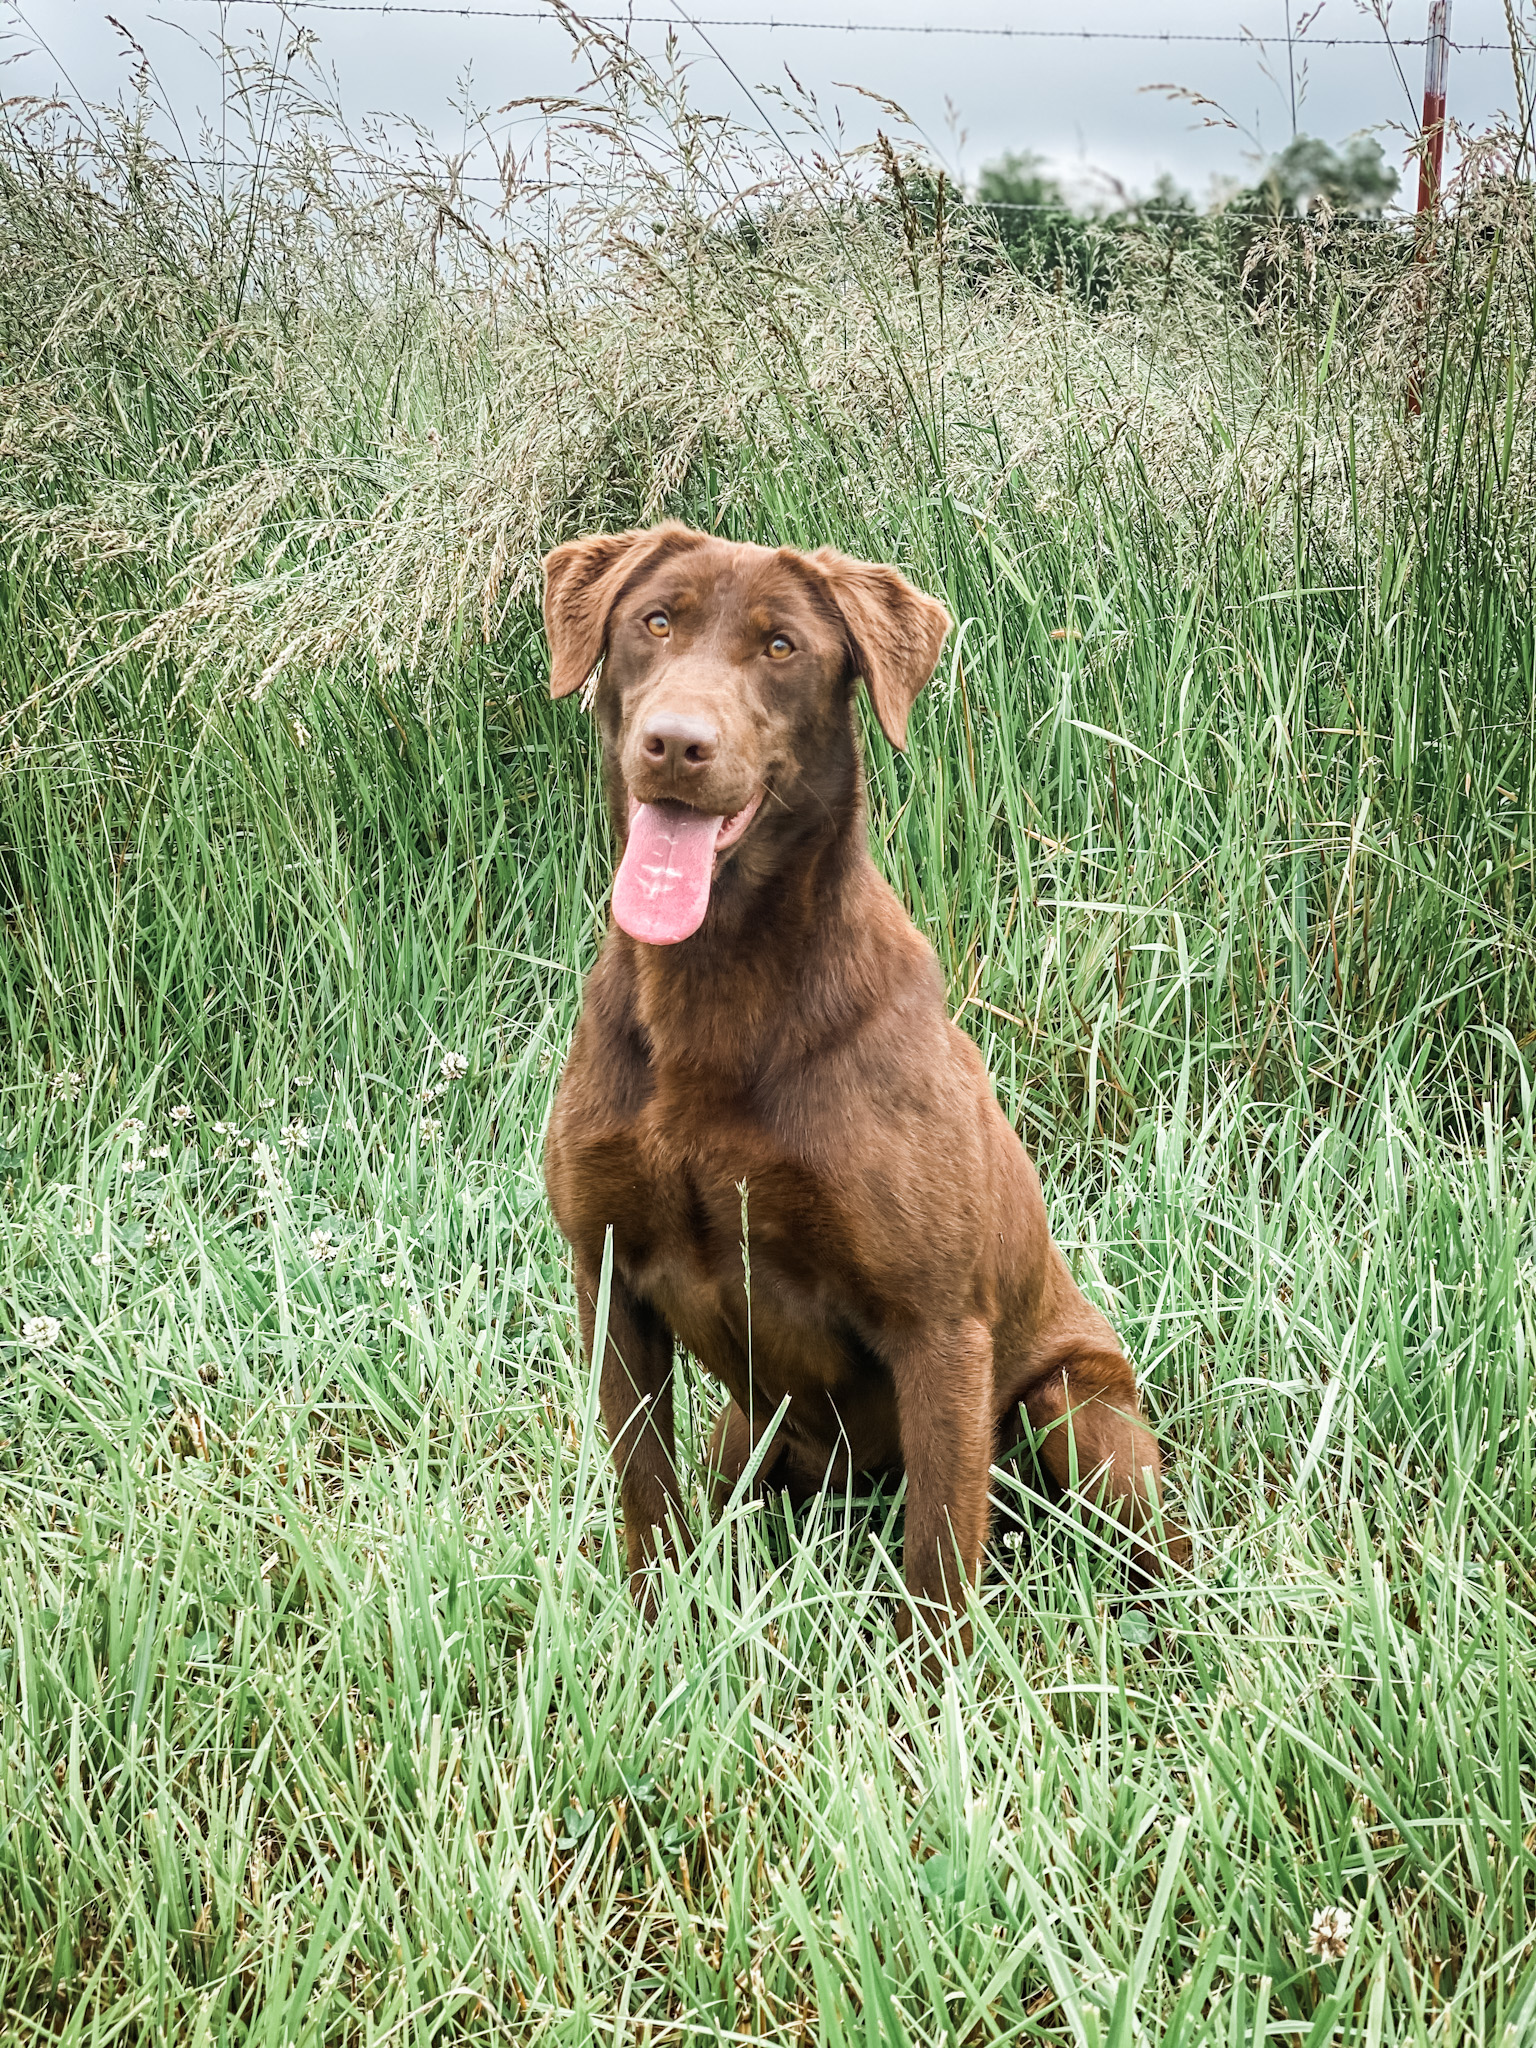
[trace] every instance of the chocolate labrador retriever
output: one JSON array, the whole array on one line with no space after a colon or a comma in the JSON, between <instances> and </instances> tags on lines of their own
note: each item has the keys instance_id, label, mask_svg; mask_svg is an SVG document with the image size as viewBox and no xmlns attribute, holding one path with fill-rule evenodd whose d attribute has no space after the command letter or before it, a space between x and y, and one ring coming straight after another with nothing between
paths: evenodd
<instances>
[{"instance_id":1,"label":"chocolate labrador retriever","mask_svg":"<svg viewBox=\"0 0 1536 2048\"><path fill-rule=\"evenodd\" d=\"M580 1320L589 1355L606 1230L613 1227L613 1279L599 1394L620 1478L631 1585L644 1606L656 1548L687 1541L673 1455L673 1344L682 1342L729 1391L709 1452L719 1497L761 1451L758 1478L802 1496L855 1472L906 1472L905 1575L913 1607L939 1629L961 1615L982 1558L991 1462L1032 1430L1046 1471L1141 1531L1156 1518L1161 1457L1139 1414L1134 1376L1107 1320L1082 1297L1050 1236L1036 1170L1000 1109L977 1049L949 1020L938 962L868 855L853 691L862 678L884 734L901 749L913 701L933 671L950 619L895 571L835 554L730 543L674 525L568 542L547 557L545 608L556 699L592 679L608 807L620 851L611 918L551 1116L545 1174L556 1219L574 1247ZM743 1205L750 1261L750 1303L743 1273Z\"/></svg>"}]
</instances>

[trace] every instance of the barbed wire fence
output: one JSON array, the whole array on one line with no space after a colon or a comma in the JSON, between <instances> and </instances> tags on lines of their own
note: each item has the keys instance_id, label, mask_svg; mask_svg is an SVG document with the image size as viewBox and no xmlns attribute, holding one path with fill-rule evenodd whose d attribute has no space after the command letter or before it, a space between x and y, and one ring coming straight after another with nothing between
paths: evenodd
<instances>
[{"instance_id":1,"label":"barbed wire fence","mask_svg":"<svg viewBox=\"0 0 1536 2048\"><path fill-rule=\"evenodd\" d=\"M446 17L558 24L562 20L614 30L645 26L746 29L776 32L889 35L1083 43L1242 45L1260 50L1287 40L1299 54L1312 50L1348 48L1423 49L1429 36L1296 34L1293 38L1267 37L1246 29L1228 33L1169 29L1106 30L1082 26L1047 28L1002 24L912 23L783 17L713 17L679 10L671 13L588 14L554 6L517 9L462 5L427 4L427 0L179 0L182 5L210 7L226 13L243 6L287 14L324 13L350 15ZM1458 53L1505 53L1510 47L1506 40L1449 43Z\"/></svg>"},{"instance_id":2,"label":"barbed wire fence","mask_svg":"<svg viewBox=\"0 0 1536 2048\"><path fill-rule=\"evenodd\" d=\"M818 35L984 40L1005 44L1212 46L1252 49L1257 59L1283 49L1292 60L1318 52L1353 50L1426 51L1431 71L1438 65L1440 97L1432 124L1428 98L1419 144L1422 159L1442 142L1446 129L1444 74L1448 54L1501 54L1514 57L1520 98L1523 60L1514 17L1506 8L1509 37L1455 42L1448 33L1448 0L1429 0L1425 34L1392 34L1383 14L1376 34L1324 34L1316 28L1316 16L1297 34L1265 35L1243 26L1233 33L1154 26L1112 30L1079 23L1047 27L1007 23L911 22L768 15L717 16L693 13L679 4L669 12L588 13L559 0L531 8L441 4L441 0L171 0L174 6L217 11L222 22L242 12L272 15L296 23L304 16L450 19L469 22L544 24L620 37L642 27L674 30L745 30ZM949 204L1002 217L1059 217L1065 209L1061 201L970 197L952 188ZM1355 215L1353 224L1400 233L1413 225L1422 233L1426 204L1423 178L1415 213ZM190 170L247 173L259 167L256 159L237 155L207 156L184 150L178 158ZM508 188L508 170L476 170L457 163L446 180L454 187ZM348 165L330 158L325 174L360 180L379 176L384 164ZM395 176L426 183L427 167L394 161L389 165ZM20 0L3 0L9 14L31 28ZM1439 203L1440 180L1437 154L1431 203ZM1149 202L1133 200L1122 211L1145 211ZM116 30L134 40L120 22L107 15Z\"/></svg>"}]
</instances>

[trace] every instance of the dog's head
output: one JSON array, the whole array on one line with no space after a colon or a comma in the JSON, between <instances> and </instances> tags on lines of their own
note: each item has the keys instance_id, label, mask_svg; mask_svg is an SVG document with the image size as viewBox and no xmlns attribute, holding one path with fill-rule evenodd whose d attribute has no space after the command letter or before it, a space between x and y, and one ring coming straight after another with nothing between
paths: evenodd
<instances>
[{"instance_id":1,"label":"dog's head","mask_svg":"<svg viewBox=\"0 0 1536 2048\"><path fill-rule=\"evenodd\" d=\"M602 667L593 702L604 742L608 797L624 852L614 891L615 920L634 937L655 945L683 940L703 923L715 879L729 867L745 885L765 879L814 839L848 821L856 782L851 710L853 686L863 678L886 736L903 748L910 707L932 672L950 622L946 610L888 567L861 563L824 548L813 554L731 543L671 523L652 530L586 537L557 548L547 557L544 615L551 652L551 695L564 698Z\"/></svg>"}]
</instances>

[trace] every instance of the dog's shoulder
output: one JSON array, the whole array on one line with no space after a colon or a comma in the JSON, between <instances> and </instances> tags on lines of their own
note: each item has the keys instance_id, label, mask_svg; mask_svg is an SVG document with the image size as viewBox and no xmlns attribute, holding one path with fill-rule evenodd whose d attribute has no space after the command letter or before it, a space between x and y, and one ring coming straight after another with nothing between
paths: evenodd
<instances>
[{"instance_id":1,"label":"dog's shoulder","mask_svg":"<svg viewBox=\"0 0 1536 2048\"><path fill-rule=\"evenodd\" d=\"M552 1131L575 1120L597 1117L606 1124L638 1115L652 1089L650 1040L639 1014L635 982L628 944L610 933L585 983L583 1004L558 1089Z\"/></svg>"}]
</instances>

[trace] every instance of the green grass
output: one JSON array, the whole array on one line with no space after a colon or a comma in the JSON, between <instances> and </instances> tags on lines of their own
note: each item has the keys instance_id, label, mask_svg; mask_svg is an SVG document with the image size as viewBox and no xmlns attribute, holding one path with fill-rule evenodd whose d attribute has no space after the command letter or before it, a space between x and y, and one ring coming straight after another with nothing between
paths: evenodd
<instances>
[{"instance_id":1,"label":"green grass","mask_svg":"<svg viewBox=\"0 0 1536 2048\"><path fill-rule=\"evenodd\" d=\"M577 525L634 517L679 426L665 336L761 352L832 344L758 319L777 254L692 246L702 310L620 304L631 385L606 421L594 410L616 356L597 269L569 354L571 469L552 499L502 452L535 413L537 324L464 348L460 304L375 275L350 315L300 266L312 319L259 295L220 331L222 257L164 206L70 259L103 295L154 226L167 303L121 301L110 347L48 239L71 209L18 158L4 218L33 268L4 286L17 539L0 571L0 1013L11 1063L0 1113L0 2011L16 2040L1064 2042L1521 2043L1536 2034L1536 1140L1529 279L1499 247L1483 293L1454 296L1418 442L1396 439L1400 373L1362 346L1381 281L1335 276L1313 310L1263 327L1189 283L1142 333L1167 354L1166 384L1137 383L1121 329L1014 293L964 344L1019 319L1076 379L1036 467L1008 439L1025 404L1004 348L942 396L934 317L980 321L844 223L832 251L791 221L806 302L872 314L847 370L807 367L802 405L693 439L664 505L730 532L904 560L965 623L901 759L870 737L871 835L1040 1164L1058 1240L1137 1358L1195 1566L1133 1605L1112 1543L1000 1472L1024 1539L993 1546L970 1662L929 1686L894 1641L900 1493L731 1509L645 1628L626 1599L611 1474L538 1169L542 1125L603 921L610 866L586 721L550 703L528 576L540 546ZM429 519L384 418L401 391L444 448ZM446 602L431 535L475 565L498 518L512 567ZM715 1396L686 1361L677 1381L684 1456L697 1460ZM1340 1960L1307 1955L1312 1915L1342 1905L1353 1922ZM240 485L269 509L232 542ZM1169 443L1187 395L1208 439ZM55 323L23 350L27 302Z\"/></svg>"}]
</instances>

